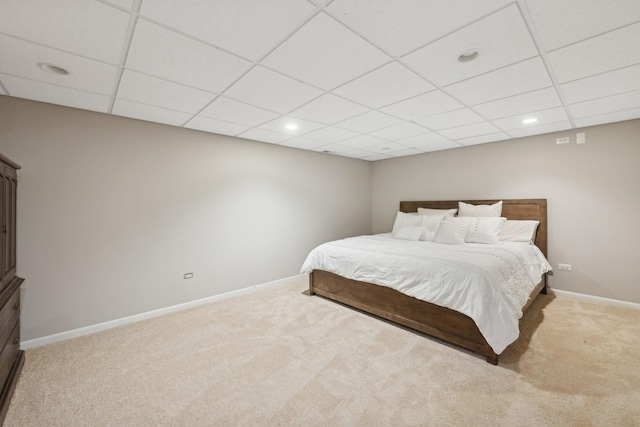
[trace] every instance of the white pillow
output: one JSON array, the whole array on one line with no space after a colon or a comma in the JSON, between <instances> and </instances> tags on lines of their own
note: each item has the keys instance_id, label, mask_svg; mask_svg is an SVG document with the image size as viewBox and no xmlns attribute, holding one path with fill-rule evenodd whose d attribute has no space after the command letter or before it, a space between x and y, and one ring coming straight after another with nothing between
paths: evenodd
<instances>
[{"instance_id":1,"label":"white pillow","mask_svg":"<svg viewBox=\"0 0 640 427\"><path fill-rule=\"evenodd\" d=\"M444 215L429 215L425 216L421 216L422 220L421 225L425 228L420 238L421 241L427 241L434 242L435 238L440 225L444 218Z\"/></svg>"},{"instance_id":2,"label":"white pillow","mask_svg":"<svg viewBox=\"0 0 640 427\"><path fill-rule=\"evenodd\" d=\"M468 204L464 202L459 202L459 209L458 216L463 217L501 217L502 213L502 206L503 202L500 201L492 205L476 205Z\"/></svg>"},{"instance_id":3,"label":"white pillow","mask_svg":"<svg viewBox=\"0 0 640 427\"><path fill-rule=\"evenodd\" d=\"M457 213L458 209L438 209L422 208L418 208L418 214L421 215L434 215L453 216Z\"/></svg>"},{"instance_id":4,"label":"white pillow","mask_svg":"<svg viewBox=\"0 0 640 427\"><path fill-rule=\"evenodd\" d=\"M478 218L474 217L447 217L446 219L445 217L445 222L454 222L458 223L463 224L467 227L467 234L465 237L465 241L469 241L467 240L471 237L470 236L469 232L475 228Z\"/></svg>"},{"instance_id":5,"label":"white pillow","mask_svg":"<svg viewBox=\"0 0 640 427\"><path fill-rule=\"evenodd\" d=\"M501 241L535 243L536 231L540 221L532 220L507 220L504 225L501 231L500 238Z\"/></svg>"},{"instance_id":6,"label":"white pillow","mask_svg":"<svg viewBox=\"0 0 640 427\"><path fill-rule=\"evenodd\" d=\"M408 226L417 226L421 225L422 217L418 215L414 215L407 213L402 212L398 212L393 226L392 233L395 235L401 227Z\"/></svg>"},{"instance_id":7,"label":"white pillow","mask_svg":"<svg viewBox=\"0 0 640 427\"><path fill-rule=\"evenodd\" d=\"M506 218L481 217L477 219L474 227L469 229L465 238L465 241L470 243L499 244L501 232L506 221Z\"/></svg>"},{"instance_id":8,"label":"white pillow","mask_svg":"<svg viewBox=\"0 0 640 427\"><path fill-rule=\"evenodd\" d=\"M463 221L450 221L448 220L441 223L437 232L435 240L436 243L455 244L465 244L465 236L469 227L468 223Z\"/></svg>"},{"instance_id":9,"label":"white pillow","mask_svg":"<svg viewBox=\"0 0 640 427\"><path fill-rule=\"evenodd\" d=\"M425 227L419 226L402 226L396 231L398 232L393 233L393 236L398 239L413 241L418 241L425 229Z\"/></svg>"}]
</instances>

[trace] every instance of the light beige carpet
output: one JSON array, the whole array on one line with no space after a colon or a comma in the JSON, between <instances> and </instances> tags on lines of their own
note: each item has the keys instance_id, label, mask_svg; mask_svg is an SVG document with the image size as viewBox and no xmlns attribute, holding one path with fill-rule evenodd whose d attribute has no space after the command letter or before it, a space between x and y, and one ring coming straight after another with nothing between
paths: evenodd
<instances>
[{"instance_id":1,"label":"light beige carpet","mask_svg":"<svg viewBox=\"0 0 640 427\"><path fill-rule=\"evenodd\" d=\"M198 308L27 351L25 365L7 416L6 426L474 426L640 426L640 312L540 297L524 317L521 338L502 355L500 366L492 366L478 356L397 327L323 299L304 295L306 279L296 279L278 286Z\"/></svg>"}]
</instances>

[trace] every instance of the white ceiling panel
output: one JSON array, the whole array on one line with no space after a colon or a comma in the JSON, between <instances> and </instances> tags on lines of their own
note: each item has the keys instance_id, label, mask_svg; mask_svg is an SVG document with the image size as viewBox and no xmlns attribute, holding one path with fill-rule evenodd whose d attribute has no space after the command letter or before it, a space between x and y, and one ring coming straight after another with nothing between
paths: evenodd
<instances>
[{"instance_id":1,"label":"white ceiling panel","mask_svg":"<svg viewBox=\"0 0 640 427\"><path fill-rule=\"evenodd\" d=\"M301 119L284 116L259 126L260 129L270 130L276 132L292 135L292 136L304 134L325 127L325 125ZM288 128L289 125L292 128Z\"/></svg>"},{"instance_id":2,"label":"white ceiling panel","mask_svg":"<svg viewBox=\"0 0 640 427\"><path fill-rule=\"evenodd\" d=\"M196 116L183 126L187 128L218 134L229 135L235 136L249 129L248 126L228 122L200 116Z\"/></svg>"},{"instance_id":3,"label":"white ceiling panel","mask_svg":"<svg viewBox=\"0 0 640 427\"><path fill-rule=\"evenodd\" d=\"M465 146L481 144L500 141L502 140L509 139L509 135L504 133L501 132L497 133L467 138L462 138L457 140L457 142Z\"/></svg>"},{"instance_id":4,"label":"white ceiling panel","mask_svg":"<svg viewBox=\"0 0 640 427\"><path fill-rule=\"evenodd\" d=\"M446 129L481 122L485 120L470 109L466 108L456 110L416 120L416 122L431 129L436 130Z\"/></svg>"},{"instance_id":5,"label":"white ceiling panel","mask_svg":"<svg viewBox=\"0 0 640 427\"><path fill-rule=\"evenodd\" d=\"M570 105L569 108L574 118L579 118L616 112L640 107L640 90L637 91L629 92L579 103Z\"/></svg>"},{"instance_id":6,"label":"white ceiling panel","mask_svg":"<svg viewBox=\"0 0 640 427\"><path fill-rule=\"evenodd\" d=\"M395 141L401 139L407 138L413 136L429 133L429 130L417 125L413 123L404 122L400 124L396 125L371 133L371 135L380 138L391 141Z\"/></svg>"},{"instance_id":7,"label":"white ceiling panel","mask_svg":"<svg viewBox=\"0 0 640 427\"><path fill-rule=\"evenodd\" d=\"M197 113L214 98L214 94L189 87L132 71L125 70L122 75L117 95L118 98L168 109L190 113Z\"/></svg>"},{"instance_id":8,"label":"white ceiling panel","mask_svg":"<svg viewBox=\"0 0 640 427\"><path fill-rule=\"evenodd\" d=\"M493 124L503 130L512 130L537 126L569 120L563 107L555 108L539 111L493 120ZM534 123L528 124L524 124L522 120L534 118L538 120Z\"/></svg>"},{"instance_id":9,"label":"white ceiling panel","mask_svg":"<svg viewBox=\"0 0 640 427\"><path fill-rule=\"evenodd\" d=\"M447 87L448 92L455 97L468 105L475 105L551 86L552 82L541 59L537 57L464 81Z\"/></svg>"},{"instance_id":10,"label":"white ceiling panel","mask_svg":"<svg viewBox=\"0 0 640 427\"><path fill-rule=\"evenodd\" d=\"M180 126L188 120L191 116L190 114L153 106L142 104L121 99L116 99L113 107L112 114L142 120L166 124L176 126Z\"/></svg>"},{"instance_id":11,"label":"white ceiling panel","mask_svg":"<svg viewBox=\"0 0 640 427\"><path fill-rule=\"evenodd\" d=\"M0 3L0 30L4 33L69 52L114 64L118 63L122 54L129 21L129 14L96 1L80 0L33 1L5 0ZM57 64L66 68L66 64Z\"/></svg>"},{"instance_id":12,"label":"white ceiling panel","mask_svg":"<svg viewBox=\"0 0 640 427\"><path fill-rule=\"evenodd\" d=\"M305 134L305 138L316 140L321 142L330 143L336 143L359 135L359 133L352 131L335 127L327 127L322 129Z\"/></svg>"},{"instance_id":13,"label":"white ceiling panel","mask_svg":"<svg viewBox=\"0 0 640 427\"><path fill-rule=\"evenodd\" d=\"M414 148L425 151L435 146L451 146L452 144L459 148L459 145L441 135L434 133L427 134L411 137L396 142L409 148Z\"/></svg>"},{"instance_id":14,"label":"white ceiling panel","mask_svg":"<svg viewBox=\"0 0 640 427\"><path fill-rule=\"evenodd\" d=\"M307 82L324 89L331 89L361 75L366 72L390 60L390 57L324 13L320 13L261 61L266 66L300 80Z\"/></svg>"},{"instance_id":15,"label":"white ceiling panel","mask_svg":"<svg viewBox=\"0 0 640 427\"><path fill-rule=\"evenodd\" d=\"M379 145L386 142L385 140L368 135L360 135L360 136L342 141L339 144L343 146L350 147L354 149L361 149L365 148Z\"/></svg>"},{"instance_id":16,"label":"white ceiling panel","mask_svg":"<svg viewBox=\"0 0 640 427\"><path fill-rule=\"evenodd\" d=\"M312 150L315 151L333 154L338 154L353 151L353 148L340 145L341 144L330 144L315 148Z\"/></svg>"},{"instance_id":17,"label":"white ceiling panel","mask_svg":"<svg viewBox=\"0 0 640 427\"><path fill-rule=\"evenodd\" d=\"M262 67L258 66L252 69L223 94L228 97L248 103L255 106L285 114L315 98L322 94L322 91L288 77Z\"/></svg>"},{"instance_id":18,"label":"white ceiling panel","mask_svg":"<svg viewBox=\"0 0 640 427\"><path fill-rule=\"evenodd\" d=\"M302 137L297 137L290 139L283 142L280 145L307 150L315 149L321 146L327 145L327 142L320 142L312 140Z\"/></svg>"},{"instance_id":19,"label":"white ceiling panel","mask_svg":"<svg viewBox=\"0 0 640 427\"><path fill-rule=\"evenodd\" d=\"M292 135L283 134L278 132L256 128L247 131L237 136L242 138L255 140L269 143L278 144L282 142L292 138Z\"/></svg>"},{"instance_id":20,"label":"white ceiling panel","mask_svg":"<svg viewBox=\"0 0 640 427\"><path fill-rule=\"evenodd\" d=\"M110 97L108 96L72 89L13 76L5 75L0 74L0 80L11 96L60 105L98 112L107 113L110 105Z\"/></svg>"},{"instance_id":21,"label":"white ceiling panel","mask_svg":"<svg viewBox=\"0 0 640 427\"><path fill-rule=\"evenodd\" d=\"M518 7L514 4L422 48L404 57L403 62L430 81L441 87L538 55L538 51L520 14ZM471 50L479 52L477 58L468 62L462 62L457 59L463 53Z\"/></svg>"},{"instance_id":22,"label":"white ceiling panel","mask_svg":"<svg viewBox=\"0 0 640 427\"><path fill-rule=\"evenodd\" d=\"M128 54L126 64L127 68L204 90L220 93L236 80L253 65L250 62L200 42L141 19L137 23L136 28Z\"/></svg>"},{"instance_id":23,"label":"white ceiling panel","mask_svg":"<svg viewBox=\"0 0 640 427\"><path fill-rule=\"evenodd\" d=\"M369 109L363 106L328 93L297 109L290 113L291 116L304 119L308 119L327 124L335 123L355 116L367 112Z\"/></svg>"},{"instance_id":24,"label":"white ceiling panel","mask_svg":"<svg viewBox=\"0 0 640 427\"><path fill-rule=\"evenodd\" d=\"M354 150L350 151L347 151L339 154L342 156L356 158L361 159L372 155L373 154L371 151L361 150Z\"/></svg>"},{"instance_id":25,"label":"white ceiling panel","mask_svg":"<svg viewBox=\"0 0 640 427\"><path fill-rule=\"evenodd\" d=\"M376 111L372 111L339 123L337 126L343 128L357 132L364 133L368 133L400 123L401 121L386 114Z\"/></svg>"},{"instance_id":26,"label":"white ceiling panel","mask_svg":"<svg viewBox=\"0 0 640 427\"><path fill-rule=\"evenodd\" d=\"M408 149L399 150L389 153L390 156L394 158L401 157L409 156L410 155L423 154L424 152L420 150L416 149L406 148Z\"/></svg>"},{"instance_id":27,"label":"white ceiling panel","mask_svg":"<svg viewBox=\"0 0 640 427\"><path fill-rule=\"evenodd\" d=\"M6 36L0 34L0 51L1 55L0 66L0 72L25 78L85 91L109 95L113 91L117 68L111 65L45 47ZM45 71L37 66L38 63L46 63L65 68L70 73L66 75L55 74Z\"/></svg>"},{"instance_id":28,"label":"white ceiling panel","mask_svg":"<svg viewBox=\"0 0 640 427\"><path fill-rule=\"evenodd\" d=\"M392 158L391 156L382 154L374 154L369 156L364 157L360 158L367 161L375 161L384 160Z\"/></svg>"},{"instance_id":29,"label":"white ceiling panel","mask_svg":"<svg viewBox=\"0 0 640 427\"><path fill-rule=\"evenodd\" d=\"M612 1L596 0L526 0L529 11L535 22L537 30L543 42L544 47L548 50L554 50L561 47L614 29L640 20L640 2L636 0L616 0Z\"/></svg>"},{"instance_id":30,"label":"white ceiling panel","mask_svg":"<svg viewBox=\"0 0 640 427\"><path fill-rule=\"evenodd\" d=\"M221 96L217 98L203 110L200 113L201 116L251 126L255 126L277 118L279 115L276 113L252 106L245 103Z\"/></svg>"},{"instance_id":31,"label":"white ceiling panel","mask_svg":"<svg viewBox=\"0 0 640 427\"><path fill-rule=\"evenodd\" d=\"M640 23L629 26L549 53L549 57L554 71L560 83L563 83L624 67L640 63ZM598 58L597 62L592 58Z\"/></svg>"},{"instance_id":32,"label":"white ceiling panel","mask_svg":"<svg viewBox=\"0 0 640 427\"><path fill-rule=\"evenodd\" d=\"M561 106L561 101L554 86L543 89L537 90L530 92L474 106L473 109L489 120L535 111Z\"/></svg>"},{"instance_id":33,"label":"white ceiling panel","mask_svg":"<svg viewBox=\"0 0 640 427\"><path fill-rule=\"evenodd\" d=\"M102 0L117 7L119 7L128 11L132 10L133 4L133 0Z\"/></svg>"},{"instance_id":34,"label":"white ceiling panel","mask_svg":"<svg viewBox=\"0 0 640 427\"><path fill-rule=\"evenodd\" d=\"M440 90L436 90L410 99L405 100L383 108L380 110L396 117L411 121L420 118L461 108L464 105L457 101Z\"/></svg>"},{"instance_id":35,"label":"white ceiling panel","mask_svg":"<svg viewBox=\"0 0 640 427\"><path fill-rule=\"evenodd\" d=\"M449 149L453 149L463 147L463 146L453 141L445 141L441 142L438 142L430 144L426 144L415 147L420 151L427 152L431 152Z\"/></svg>"},{"instance_id":36,"label":"white ceiling panel","mask_svg":"<svg viewBox=\"0 0 640 427\"><path fill-rule=\"evenodd\" d=\"M582 127L598 125L603 124L629 120L636 119L640 118L640 108L632 109L605 114L576 119L575 121L577 126Z\"/></svg>"},{"instance_id":37,"label":"white ceiling panel","mask_svg":"<svg viewBox=\"0 0 640 427\"><path fill-rule=\"evenodd\" d=\"M216 1L196 0L190 1L154 0L142 2L141 14L165 25L203 41L253 60L258 60L272 49L292 31L306 20L314 10L314 6L305 1L295 0L270 0Z\"/></svg>"},{"instance_id":38,"label":"white ceiling panel","mask_svg":"<svg viewBox=\"0 0 640 427\"><path fill-rule=\"evenodd\" d=\"M514 138L529 136L548 133L566 130L572 128L571 122L567 121L556 123L532 127L512 130L505 132Z\"/></svg>"},{"instance_id":39,"label":"white ceiling panel","mask_svg":"<svg viewBox=\"0 0 640 427\"><path fill-rule=\"evenodd\" d=\"M461 126L454 128L440 131L438 132L448 138L455 140L465 138L490 134L499 132L500 130L488 122L478 123L469 125Z\"/></svg>"},{"instance_id":40,"label":"white ceiling panel","mask_svg":"<svg viewBox=\"0 0 640 427\"><path fill-rule=\"evenodd\" d=\"M561 90L567 103L571 104L593 99L617 94L635 90L640 90L640 65L636 65L630 67L578 80L561 85Z\"/></svg>"},{"instance_id":41,"label":"white ceiling panel","mask_svg":"<svg viewBox=\"0 0 640 427\"><path fill-rule=\"evenodd\" d=\"M371 151L375 153L379 153L386 154L392 156L395 151L407 150L407 147L403 145L396 143L387 141L382 144L367 147L367 151Z\"/></svg>"},{"instance_id":42,"label":"white ceiling panel","mask_svg":"<svg viewBox=\"0 0 640 427\"><path fill-rule=\"evenodd\" d=\"M438 0L408 0L386 1L356 0L335 0L328 7L329 12L334 16L392 55L399 56L404 54L445 35L490 13L511 2L507 0L485 0L481 1L449 0L445 2Z\"/></svg>"},{"instance_id":43,"label":"white ceiling panel","mask_svg":"<svg viewBox=\"0 0 640 427\"><path fill-rule=\"evenodd\" d=\"M423 93L434 89L435 87L396 61L394 61L337 89L333 92L373 108L377 108L397 102Z\"/></svg>"}]
</instances>

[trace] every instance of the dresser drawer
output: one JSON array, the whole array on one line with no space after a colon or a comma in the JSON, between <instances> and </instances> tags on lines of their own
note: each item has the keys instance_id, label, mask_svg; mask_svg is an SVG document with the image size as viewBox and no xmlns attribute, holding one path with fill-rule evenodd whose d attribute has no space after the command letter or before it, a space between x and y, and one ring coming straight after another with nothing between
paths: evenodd
<instances>
[{"instance_id":1,"label":"dresser drawer","mask_svg":"<svg viewBox=\"0 0 640 427\"><path fill-rule=\"evenodd\" d=\"M20 339L19 334L20 330L18 322L15 326L9 337L9 339L0 353L0 384L4 385L18 356L20 343Z\"/></svg>"},{"instance_id":2,"label":"dresser drawer","mask_svg":"<svg viewBox=\"0 0 640 427\"><path fill-rule=\"evenodd\" d=\"M7 340L19 318L20 306L20 293L19 288L16 288L12 295L9 298L4 306L0 308L0 349L4 346Z\"/></svg>"}]
</instances>

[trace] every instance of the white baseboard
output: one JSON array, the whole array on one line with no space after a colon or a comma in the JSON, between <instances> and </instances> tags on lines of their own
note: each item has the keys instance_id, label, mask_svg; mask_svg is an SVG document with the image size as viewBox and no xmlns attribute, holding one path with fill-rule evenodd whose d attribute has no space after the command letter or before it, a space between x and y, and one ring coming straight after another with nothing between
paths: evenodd
<instances>
[{"instance_id":1,"label":"white baseboard","mask_svg":"<svg viewBox=\"0 0 640 427\"><path fill-rule=\"evenodd\" d=\"M613 299L566 291L549 288L548 290L551 295L554 295L560 298L586 302L603 305L631 309L640 311L640 304L636 303Z\"/></svg>"},{"instance_id":2,"label":"white baseboard","mask_svg":"<svg viewBox=\"0 0 640 427\"><path fill-rule=\"evenodd\" d=\"M20 347L23 350L30 349L82 336L128 324L199 306L213 302L223 300L264 288L279 285L287 281L299 278L306 275L301 274L233 291L163 308L122 318L80 328L54 334L21 342Z\"/></svg>"}]
</instances>

